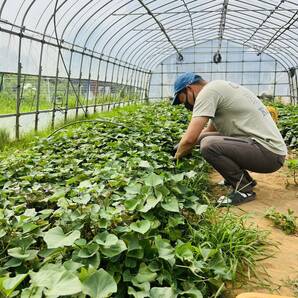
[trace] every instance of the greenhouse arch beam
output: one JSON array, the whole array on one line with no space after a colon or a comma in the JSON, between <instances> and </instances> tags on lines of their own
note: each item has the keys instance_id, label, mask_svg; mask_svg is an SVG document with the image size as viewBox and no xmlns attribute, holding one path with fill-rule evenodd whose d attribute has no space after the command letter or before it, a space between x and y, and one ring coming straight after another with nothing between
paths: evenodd
<instances>
[{"instance_id":1,"label":"greenhouse arch beam","mask_svg":"<svg viewBox=\"0 0 298 298\"><path fill-rule=\"evenodd\" d=\"M261 28L266 22L274 13L281 5L282 4L284 3L284 0L280 0L279 4L275 6L275 7L269 14L262 22L259 26L259 27L255 29L255 30L251 35L245 42L244 40L244 44L250 40L251 40L253 36L257 33L257 31L261 29Z\"/></svg>"},{"instance_id":2,"label":"greenhouse arch beam","mask_svg":"<svg viewBox=\"0 0 298 298\"><path fill-rule=\"evenodd\" d=\"M295 65L295 61L294 58L291 62L291 59L290 61L288 57L287 59L291 65ZM291 46L291 49L292 47L294 51L294 42L290 42ZM289 46L288 44L287 47L287 51L289 47ZM136 52L138 52L138 49L136 49ZM250 47L252 47L251 44ZM281 51L284 52L286 51ZM185 37L185 34L184 35Z\"/></svg>"},{"instance_id":3,"label":"greenhouse arch beam","mask_svg":"<svg viewBox=\"0 0 298 298\"><path fill-rule=\"evenodd\" d=\"M159 53L157 49L156 51L152 53L151 51L152 56L152 60L156 62L155 64L157 65L162 59L158 59L157 60L158 56L154 56L154 53L156 52L158 55ZM285 56L284 58L282 58L285 64L286 63L289 68L292 64L288 61L287 60ZM140 59L143 59L143 61L146 61L147 57L147 53L143 52L144 56ZM198 38L204 37L204 39L206 35L208 36L208 34L207 34L203 35L200 35ZM281 59L280 56L276 55L278 56L273 59L277 60ZM254 48L255 45L251 44L249 46L250 48ZM212 36L208 39L211 40L216 39ZM171 48L164 48L165 50L169 50ZM243 39L242 37L238 32L238 36L241 36L242 40ZM281 55L283 55L282 51L280 54ZM136 53L138 50L139 49L136 49ZM137 62L139 63L140 62L136 60L136 62ZM265 52L269 52L269 49L268 51ZM152 66L148 67L151 68L151 67ZM171 54L172 56L172 53Z\"/></svg>"},{"instance_id":4,"label":"greenhouse arch beam","mask_svg":"<svg viewBox=\"0 0 298 298\"><path fill-rule=\"evenodd\" d=\"M249 47L256 48L267 53L270 49L271 54L278 50L274 57L278 58L282 56L288 67L297 67L297 44L292 40L297 34L297 5L296 1L283 0L273 3L263 0L255 0L248 3L242 0L234 1L208 1L200 3L196 0L190 1L186 0L176 1L143 1L139 0L123 1L122 7L127 5L127 10L124 14L119 9L103 18L109 22L103 26L102 19L93 11L109 4L105 1L101 2L92 1L64 0L68 3L67 8L74 6L75 14L71 20L67 19L68 24L64 29L64 34L60 38L65 44L71 30L78 30L74 33L78 37L70 44L87 56L91 53L99 56L94 59L100 59L106 56L107 61L114 69L114 63L119 64L122 60L124 68L130 64L132 69L138 69L143 61L147 62L156 59L155 63L165 58L165 51L172 53L171 48L162 42L163 50L148 50L156 47L156 42L162 41L165 37L163 29L178 51L190 45L189 39L193 40L192 44L195 45L203 35L195 31L201 23L206 23L206 27L211 26L215 17L219 22L219 40L226 37L231 38L232 35L243 36L243 42L249 42ZM46 16L46 11L50 11L52 1L44 3L39 0L26 0L19 3L11 19L15 26L21 17L26 19L23 24L33 37L33 31L30 32L30 23L26 18L27 13L34 7L38 7L38 3L42 3L42 15ZM128 26L123 26L118 32L117 38L108 38L114 31L115 25L120 18L116 15L121 15L128 20ZM64 8L57 16L57 24L60 30L64 25L63 18L72 14L69 9ZM244 27L252 24L251 29L241 29L241 35L234 29L229 29L232 24ZM129 33L133 24L138 22L141 31L133 35ZM8 0L2 0L0 12L2 18ZM40 15L34 28L39 29L44 24ZM189 19L193 25L181 32L179 27L189 23ZM158 24L159 33L155 31L155 26L151 32L152 24ZM93 38L99 36L99 41L95 45ZM214 38L213 28L210 33L209 38ZM131 37L127 44L123 36ZM97 18L85 19L92 14ZM262 36L271 38L260 41ZM151 40L154 42L145 44L145 40ZM148 15L152 18L153 22L147 20ZM89 43L93 47L93 51L89 50ZM112 7L116 1L109 1ZM141 9L147 8L146 12L138 11ZM176 38L185 39L177 42ZM90 9L90 13L83 13ZM150 26L144 27L144 23ZM85 39L86 35L91 37ZM130 7L130 3L135 4ZM229 6L225 8L227 2ZM86 32L85 36L81 33Z\"/></svg>"},{"instance_id":5,"label":"greenhouse arch beam","mask_svg":"<svg viewBox=\"0 0 298 298\"><path fill-rule=\"evenodd\" d=\"M288 61L285 60L284 57L280 56L276 57L276 53L273 53L269 50L268 49L265 53L281 64L284 68L286 71L289 67ZM168 57L164 57L158 64L154 57L152 59L148 60L147 61L147 63L143 63L146 61L145 57L144 60L139 63L142 64L143 64L149 68L152 69L154 68L159 64L165 59ZM244 45L242 43L234 41L233 38L234 36L230 37L232 38L225 38L225 40L227 40L231 42L234 42L242 46L247 46L245 47L253 49L256 51L256 56L257 54L257 50L252 47L255 45L248 45L250 44ZM208 41L217 40L217 39L214 35L214 38L210 39L208 39ZM186 48L189 48L194 46L190 43ZM198 44L202 44L208 42L206 41L203 42ZM173 55L173 53L172 53L167 56L169 56Z\"/></svg>"},{"instance_id":6,"label":"greenhouse arch beam","mask_svg":"<svg viewBox=\"0 0 298 298\"><path fill-rule=\"evenodd\" d=\"M142 0L138 0L140 4L144 7L148 14L152 17L159 27L161 31L165 36L168 41L174 49L176 52L178 56L178 59L182 61L183 60L183 56L182 55L178 49L172 41L168 34L167 34L166 30L160 21L157 20L157 19L152 12L148 7L147 4L146 6Z\"/></svg>"},{"instance_id":7,"label":"greenhouse arch beam","mask_svg":"<svg viewBox=\"0 0 298 298\"><path fill-rule=\"evenodd\" d=\"M251 21L250 20L250 22L251 22ZM246 25L247 25L247 24L246 23Z\"/></svg>"}]
</instances>

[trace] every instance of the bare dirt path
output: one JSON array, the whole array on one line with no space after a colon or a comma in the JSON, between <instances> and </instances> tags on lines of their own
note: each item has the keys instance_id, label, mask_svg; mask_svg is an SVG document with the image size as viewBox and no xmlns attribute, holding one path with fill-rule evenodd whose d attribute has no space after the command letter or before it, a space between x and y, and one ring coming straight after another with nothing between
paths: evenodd
<instances>
[{"instance_id":1,"label":"bare dirt path","mask_svg":"<svg viewBox=\"0 0 298 298\"><path fill-rule=\"evenodd\" d=\"M262 262L270 276L271 289L264 287L258 287L258 291L264 293L269 293L273 292L282 295L295 297L298 289L288 286L286 281L295 279L298 283L298 235L292 236L287 235L282 231L274 227L271 221L263 217L269 207L274 207L281 212L286 212L289 208L295 212L295 215L298 215L298 186L296 186L291 178L287 178L288 172L286 166L277 172L270 174L261 174L251 173L258 183L255 189L257 196L256 200L244 204L238 207L233 207L233 212L239 214L248 213L252 215L250 221L256 224L262 229L269 230L271 233L270 238L279 243L274 257ZM214 185L213 187L215 195L224 194L228 191L227 188L216 186L216 182L222 179L218 173L214 172L211 175L211 179ZM247 291L247 288L239 291L236 293Z\"/></svg>"}]
</instances>

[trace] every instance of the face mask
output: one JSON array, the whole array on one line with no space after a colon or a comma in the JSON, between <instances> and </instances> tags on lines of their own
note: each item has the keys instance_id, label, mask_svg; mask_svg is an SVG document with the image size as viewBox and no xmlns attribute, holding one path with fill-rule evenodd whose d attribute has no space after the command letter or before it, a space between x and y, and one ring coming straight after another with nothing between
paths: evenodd
<instances>
[{"instance_id":1,"label":"face mask","mask_svg":"<svg viewBox=\"0 0 298 298\"><path fill-rule=\"evenodd\" d=\"M193 111L193 105L189 103L187 99L186 100L184 104L185 108L189 110L189 111Z\"/></svg>"},{"instance_id":2,"label":"face mask","mask_svg":"<svg viewBox=\"0 0 298 298\"><path fill-rule=\"evenodd\" d=\"M195 107L193 105L189 103L187 93L186 95L185 93L186 97L184 104L185 108L189 110L189 111L193 111L193 107ZM194 93L193 96L194 98Z\"/></svg>"}]
</instances>

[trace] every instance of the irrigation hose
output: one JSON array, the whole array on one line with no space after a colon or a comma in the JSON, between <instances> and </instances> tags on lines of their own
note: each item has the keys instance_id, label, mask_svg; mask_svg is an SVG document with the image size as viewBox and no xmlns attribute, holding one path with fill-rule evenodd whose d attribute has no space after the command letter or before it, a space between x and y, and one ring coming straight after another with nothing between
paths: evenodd
<instances>
[{"instance_id":1,"label":"irrigation hose","mask_svg":"<svg viewBox=\"0 0 298 298\"><path fill-rule=\"evenodd\" d=\"M49 138L58 132L67 127L78 123L89 122L107 123L112 124L116 126L120 126L124 128L126 128L132 131L134 130L125 125L121 123L115 122L109 120L103 119L95 119L93 120L80 120L69 123L53 131L47 138Z\"/></svg>"}]
</instances>

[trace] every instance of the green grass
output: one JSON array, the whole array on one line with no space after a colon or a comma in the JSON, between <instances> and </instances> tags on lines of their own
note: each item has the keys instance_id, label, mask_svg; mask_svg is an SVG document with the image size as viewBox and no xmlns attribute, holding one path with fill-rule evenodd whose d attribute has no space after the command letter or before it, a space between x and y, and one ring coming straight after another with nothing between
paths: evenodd
<instances>
[{"instance_id":1,"label":"green grass","mask_svg":"<svg viewBox=\"0 0 298 298\"><path fill-rule=\"evenodd\" d=\"M10 138L9 134L6 129L0 129L0 150L2 150L5 146L6 144L10 142Z\"/></svg>"},{"instance_id":2,"label":"green grass","mask_svg":"<svg viewBox=\"0 0 298 298\"><path fill-rule=\"evenodd\" d=\"M7 92L0 92L0 114L16 114L16 100L15 95L12 95ZM101 104L116 102L124 102L128 101L133 98L137 98L134 96L126 96L118 97L110 95L103 95L105 96L100 96L95 99L88 99L88 105ZM36 100L32 94L25 94L21 102L20 109L20 113L27 112L32 112L36 111ZM39 104L39 110L49 110L53 109L53 102L49 101L42 97L41 98ZM70 95L68 99L68 108L76 108L76 96ZM66 107L66 99L62 97L58 99L56 105L57 107L64 108ZM78 107L86 106L87 102L87 98L80 96Z\"/></svg>"}]
</instances>

